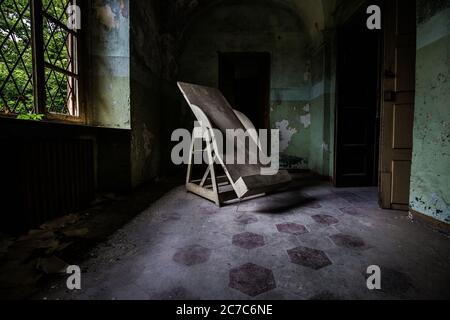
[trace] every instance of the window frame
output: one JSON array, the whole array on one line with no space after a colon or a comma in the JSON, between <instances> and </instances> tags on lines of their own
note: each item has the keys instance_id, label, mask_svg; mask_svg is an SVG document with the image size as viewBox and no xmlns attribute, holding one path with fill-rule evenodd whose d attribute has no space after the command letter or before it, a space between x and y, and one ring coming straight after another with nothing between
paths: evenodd
<instances>
[{"instance_id":1,"label":"window frame","mask_svg":"<svg viewBox=\"0 0 450 320\"><path fill-rule=\"evenodd\" d=\"M77 55L73 58L78 70L76 99L78 107L78 115L74 115L55 113L48 111L46 102L45 73L48 64L45 59L44 52L44 30L43 19L49 17L44 13L42 0L28 0L30 5L31 27L32 72L33 98L33 114L40 114L44 115L43 122L58 122L80 124L87 124L86 100L87 94L86 89L89 87L83 82L87 62L88 62L85 45L85 41L87 25L87 0L76 0L76 5L78 5L81 11L81 21L82 27L76 31L76 41ZM0 117L7 118L16 118L19 113L6 113L0 112Z\"/></svg>"}]
</instances>

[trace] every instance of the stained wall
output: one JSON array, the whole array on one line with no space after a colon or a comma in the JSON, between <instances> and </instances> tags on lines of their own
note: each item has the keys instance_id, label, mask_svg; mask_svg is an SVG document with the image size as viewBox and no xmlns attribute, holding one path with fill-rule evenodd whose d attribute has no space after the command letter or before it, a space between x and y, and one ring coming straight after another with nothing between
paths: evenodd
<instances>
[{"instance_id":1,"label":"stained wall","mask_svg":"<svg viewBox=\"0 0 450 320\"><path fill-rule=\"evenodd\" d=\"M161 65L158 23L153 7L154 1L143 2L124 0L90 0L89 25L90 86L89 95L89 123L97 127L123 129L120 139L112 140L106 139L100 146L99 159L105 171L104 176L111 176L107 185L120 189L117 184L124 188L135 187L158 176L160 153L159 149L160 143L159 135L161 119L160 88ZM117 155L116 161L102 158L103 153L112 156ZM114 184L115 177L119 172L124 178L120 179L120 183Z\"/></svg>"},{"instance_id":2,"label":"stained wall","mask_svg":"<svg viewBox=\"0 0 450 320\"><path fill-rule=\"evenodd\" d=\"M410 205L413 210L450 224L450 1L428 1L418 0L417 5L418 18L417 35L416 88L413 154L410 196Z\"/></svg>"},{"instance_id":3,"label":"stained wall","mask_svg":"<svg viewBox=\"0 0 450 320\"><path fill-rule=\"evenodd\" d=\"M90 1L89 24L89 50L90 54L89 69L90 78L89 101L90 123L95 126L126 129L131 128L130 117L130 63L129 30L128 0L96 0Z\"/></svg>"},{"instance_id":4,"label":"stained wall","mask_svg":"<svg viewBox=\"0 0 450 320\"><path fill-rule=\"evenodd\" d=\"M270 126L280 129L281 138L282 166L290 168L307 169L310 155L311 111L310 107L311 79L311 62L309 58L308 50L311 40L301 21L290 11L264 3L251 2L246 4L236 3L216 7L208 10L206 14L196 18L196 22L187 30L179 61L179 80L216 87L218 86L218 52L269 52L271 56Z\"/></svg>"}]
</instances>

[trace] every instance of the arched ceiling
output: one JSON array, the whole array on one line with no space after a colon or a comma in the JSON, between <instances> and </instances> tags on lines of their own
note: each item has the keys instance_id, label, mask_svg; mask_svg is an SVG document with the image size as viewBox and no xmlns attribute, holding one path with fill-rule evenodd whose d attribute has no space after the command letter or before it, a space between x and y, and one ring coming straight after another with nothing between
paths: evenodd
<instances>
[{"instance_id":1,"label":"arched ceiling","mask_svg":"<svg viewBox=\"0 0 450 320\"><path fill-rule=\"evenodd\" d=\"M322 30L326 29L330 23L330 19L337 5L340 0L179 0L165 1L161 4L166 16L165 23L166 32L183 32L187 25L198 16L214 6L239 3L252 2L265 3L272 6L278 6L287 9L297 16L302 20L303 24L313 39L319 37Z\"/></svg>"}]
</instances>

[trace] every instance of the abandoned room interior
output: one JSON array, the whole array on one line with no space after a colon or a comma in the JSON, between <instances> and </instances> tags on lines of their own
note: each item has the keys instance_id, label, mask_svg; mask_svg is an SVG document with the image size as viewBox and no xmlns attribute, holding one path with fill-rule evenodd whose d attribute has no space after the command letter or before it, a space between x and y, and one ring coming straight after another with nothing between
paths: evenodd
<instances>
[{"instance_id":1,"label":"abandoned room interior","mask_svg":"<svg viewBox=\"0 0 450 320\"><path fill-rule=\"evenodd\" d=\"M63 300L319 300L449 299L450 291L450 0L144 0L0 0L0 297L4 299ZM173 132L192 132L197 124L222 130L244 127L277 132L278 173L271 175L255 174L255 166L225 164L215 150L216 135L201 141L201 151L216 163L203 166L172 161L179 140ZM199 151L188 147L188 157Z\"/></svg>"}]
</instances>

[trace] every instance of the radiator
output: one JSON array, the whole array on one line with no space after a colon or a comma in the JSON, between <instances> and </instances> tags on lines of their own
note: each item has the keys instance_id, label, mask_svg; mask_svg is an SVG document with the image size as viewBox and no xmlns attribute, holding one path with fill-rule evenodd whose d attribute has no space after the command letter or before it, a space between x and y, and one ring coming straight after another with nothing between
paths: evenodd
<instances>
[{"instance_id":1,"label":"radiator","mask_svg":"<svg viewBox=\"0 0 450 320\"><path fill-rule=\"evenodd\" d=\"M38 141L28 140L4 141L0 143L2 150L6 150L1 163L3 167L2 174L2 194L4 198L0 206L2 210L2 229L18 231L37 227L44 222L81 209L87 205L95 197L94 148L93 140L83 139L65 140L48 140Z\"/></svg>"}]
</instances>

